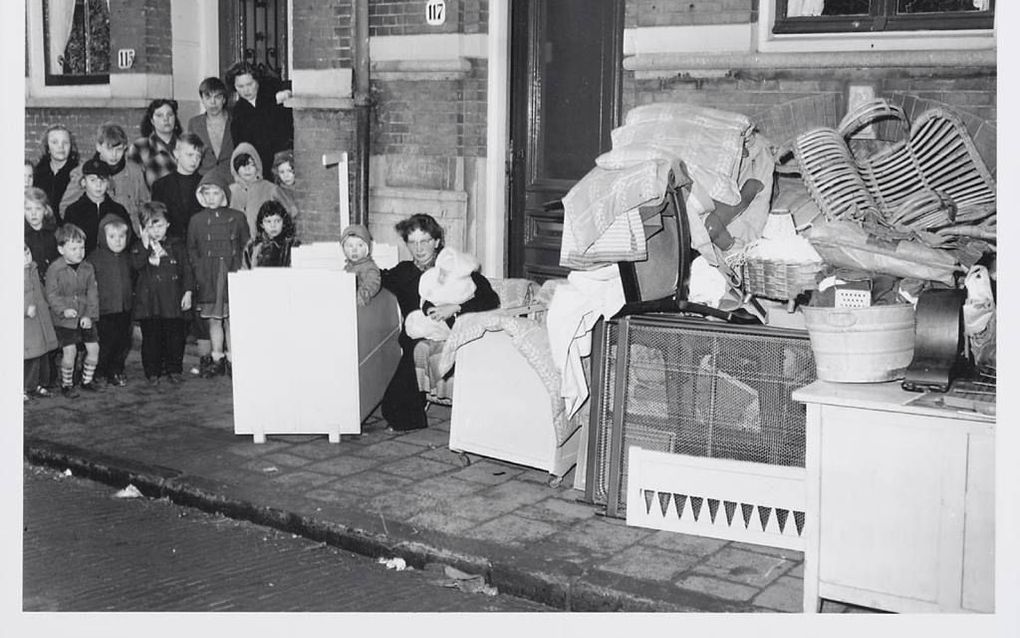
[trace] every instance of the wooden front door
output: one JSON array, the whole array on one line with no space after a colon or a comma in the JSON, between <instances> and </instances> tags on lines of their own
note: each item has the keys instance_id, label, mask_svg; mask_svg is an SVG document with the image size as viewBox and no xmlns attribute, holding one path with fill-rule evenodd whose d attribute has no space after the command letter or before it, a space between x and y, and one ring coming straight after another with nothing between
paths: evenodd
<instances>
[{"instance_id":1,"label":"wooden front door","mask_svg":"<svg viewBox=\"0 0 1020 638\"><path fill-rule=\"evenodd\" d=\"M568 271L558 265L564 215L558 203L574 183L593 167L596 156L610 148L610 131L619 121L619 83L622 54L623 0L513 0L511 10L509 188L509 275L538 281L565 276Z\"/></svg>"},{"instance_id":2,"label":"wooden front door","mask_svg":"<svg viewBox=\"0 0 1020 638\"><path fill-rule=\"evenodd\" d=\"M287 0L219 0L220 78L232 64L243 60L254 64L264 75L283 80L288 79L287 10Z\"/></svg>"}]
</instances>

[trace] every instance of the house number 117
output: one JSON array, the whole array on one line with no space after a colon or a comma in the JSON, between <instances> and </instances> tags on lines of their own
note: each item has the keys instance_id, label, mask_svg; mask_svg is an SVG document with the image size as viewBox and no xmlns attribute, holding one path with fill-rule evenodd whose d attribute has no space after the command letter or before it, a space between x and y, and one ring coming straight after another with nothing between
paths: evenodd
<instances>
[{"instance_id":1,"label":"house number 117","mask_svg":"<svg viewBox=\"0 0 1020 638\"><path fill-rule=\"evenodd\" d=\"M438 26L445 24L446 11L445 0L428 0L425 10L426 23L431 26Z\"/></svg>"}]
</instances>

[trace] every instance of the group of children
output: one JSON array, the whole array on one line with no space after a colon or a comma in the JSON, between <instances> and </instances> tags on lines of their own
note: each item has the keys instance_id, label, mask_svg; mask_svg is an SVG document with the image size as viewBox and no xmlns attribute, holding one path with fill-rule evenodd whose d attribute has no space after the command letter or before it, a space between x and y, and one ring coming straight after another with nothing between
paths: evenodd
<instances>
[{"instance_id":1,"label":"group of children","mask_svg":"<svg viewBox=\"0 0 1020 638\"><path fill-rule=\"evenodd\" d=\"M128 140L122 126L106 122L96 130L95 155L69 171L69 179L58 204L33 182L27 161L25 183L25 400L49 397L57 384L66 398L97 389L104 380L108 386L125 386L124 364L131 347L134 322L141 326L143 371L149 384L181 383L184 346L190 330L199 341L200 375L206 378L230 373L228 273L243 268L289 265L291 248L297 244L293 215L295 208L293 153L281 151L274 159L275 185L263 179L258 154L248 145L239 143L230 162L234 180L218 167L198 175L205 145L200 137L191 133L181 134L173 150L176 171L155 181L150 194L140 167L124 158ZM65 127L53 126L44 135L44 150L64 140L73 148L73 139Z\"/></svg>"}]
</instances>

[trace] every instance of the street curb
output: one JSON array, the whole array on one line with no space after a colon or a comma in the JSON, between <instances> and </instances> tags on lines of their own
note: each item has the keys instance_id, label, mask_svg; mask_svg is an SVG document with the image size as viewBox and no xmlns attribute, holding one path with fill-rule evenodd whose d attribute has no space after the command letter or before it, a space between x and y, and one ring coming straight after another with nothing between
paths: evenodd
<instances>
[{"instance_id":1,"label":"street curb","mask_svg":"<svg viewBox=\"0 0 1020 638\"><path fill-rule=\"evenodd\" d=\"M172 468L146 464L77 447L34 438L25 438L24 455L28 462L61 470L68 469L75 475L122 488L131 483L145 496L151 498L166 498L177 504L299 535L313 541L327 544L371 558L399 556L415 569L424 569L430 562L447 565L468 573L479 574L498 591L564 611L686 612L751 611L722 600L694 593L690 603L701 603L689 607L661 600L654 600L612 587L586 582L584 576L566 577L472 555L458 553L420 542L399 540L364 530L226 496L194 484L212 482Z\"/></svg>"}]
</instances>

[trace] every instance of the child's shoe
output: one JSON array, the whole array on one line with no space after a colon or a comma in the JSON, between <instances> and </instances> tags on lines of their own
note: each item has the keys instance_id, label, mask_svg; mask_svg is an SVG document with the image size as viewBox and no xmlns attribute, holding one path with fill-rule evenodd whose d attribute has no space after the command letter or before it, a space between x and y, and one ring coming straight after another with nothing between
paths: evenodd
<instances>
[{"instance_id":1,"label":"child's shoe","mask_svg":"<svg viewBox=\"0 0 1020 638\"><path fill-rule=\"evenodd\" d=\"M61 386L61 393L65 398L70 399L78 398L80 396L77 390L75 390L74 386Z\"/></svg>"},{"instance_id":2,"label":"child's shoe","mask_svg":"<svg viewBox=\"0 0 1020 638\"><path fill-rule=\"evenodd\" d=\"M123 387L127 385L126 378L123 374L116 374L108 379L108 385L118 387Z\"/></svg>"},{"instance_id":3,"label":"child's shoe","mask_svg":"<svg viewBox=\"0 0 1020 638\"><path fill-rule=\"evenodd\" d=\"M169 373L165 375L169 383L176 385L182 383L183 379L179 374L175 373Z\"/></svg>"},{"instance_id":4,"label":"child's shoe","mask_svg":"<svg viewBox=\"0 0 1020 638\"><path fill-rule=\"evenodd\" d=\"M80 384L81 390L91 393L97 392L101 389L95 380L89 382Z\"/></svg>"},{"instance_id":5,"label":"child's shoe","mask_svg":"<svg viewBox=\"0 0 1020 638\"><path fill-rule=\"evenodd\" d=\"M25 394L31 398L47 399L52 397L52 393L41 385Z\"/></svg>"},{"instance_id":6,"label":"child's shoe","mask_svg":"<svg viewBox=\"0 0 1020 638\"><path fill-rule=\"evenodd\" d=\"M225 367L225 373L228 377L232 378L232 364L230 360L226 360Z\"/></svg>"},{"instance_id":7,"label":"child's shoe","mask_svg":"<svg viewBox=\"0 0 1020 638\"><path fill-rule=\"evenodd\" d=\"M222 376L225 372L226 360L225 356L217 361L213 360L202 376L205 378L211 378L217 376Z\"/></svg>"},{"instance_id":8,"label":"child's shoe","mask_svg":"<svg viewBox=\"0 0 1020 638\"><path fill-rule=\"evenodd\" d=\"M156 376L146 376L146 380L149 386L158 386L160 382L160 377Z\"/></svg>"},{"instance_id":9,"label":"child's shoe","mask_svg":"<svg viewBox=\"0 0 1020 638\"><path fill-rule=\"evenodd\" d=\"M202 378L208 378L208 371L213 362L211 355L204 355L200 357L198 369L192 367L192 373L198 375Z\"/></svg>"}]
</instances>

